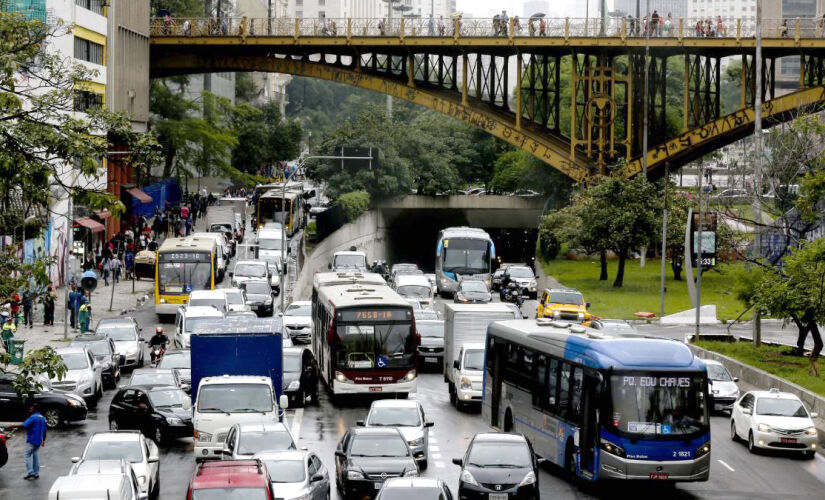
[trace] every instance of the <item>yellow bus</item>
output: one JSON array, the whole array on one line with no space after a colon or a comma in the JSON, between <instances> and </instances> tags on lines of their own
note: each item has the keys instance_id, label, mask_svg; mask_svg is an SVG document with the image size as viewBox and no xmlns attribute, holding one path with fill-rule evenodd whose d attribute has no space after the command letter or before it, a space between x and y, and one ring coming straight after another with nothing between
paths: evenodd
<instances>
[{"instance_id":1,"label":"yellow bus","mask_svg":"<svg viewBox=\"0 0 825 500\"><path fill-rule=\"evenodd\" d=\"M214 290L216 280L216 270L217 244L214 239L189 237L189 238L167 238L159 249L157 255L155 275L155 310L158 315L174 315L179 307L187 303L189 293L194 290Z\"/></svg>"},{"instance_id":2,"label":"yellow bus","mask_svg":"<svg viewBox=\"0 0 825 500\"><path fill-rule=\"evenodd\" d=\"M268 222L279 222L284 224L284 228L288 236L294 235L302 225L303 221L303 209L304 201L301 190L295 189L291 189L288 184L288 188L285 193L280 189L271 189L265 193L259 198L256 213L256 223L260 229Z\"/></svg>"}]
</instances>

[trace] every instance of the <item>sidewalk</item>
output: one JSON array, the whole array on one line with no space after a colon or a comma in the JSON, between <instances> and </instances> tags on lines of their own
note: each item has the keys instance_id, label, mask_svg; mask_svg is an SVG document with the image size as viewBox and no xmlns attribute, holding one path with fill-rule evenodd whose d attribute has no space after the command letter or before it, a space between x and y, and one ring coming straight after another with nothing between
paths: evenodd
<instances>
[{"instance_id":1,"label":"sidewalk","mask_svg":"<svg viewBox=\"0 0 825 500\"><path fill-rule=\"evenodd\" d=\"M91 295L92 315L92 328L101 318L116 317L130 313L136 310L153 304L154 281L146 279L134 281L135 294L132 293L132 281L121 280L114 288L114 296L112 297L112 284L108 287L104 285L101 278L100 285ZM56 301L54 326L43 326L43 319L44 312L42 304L37 304L33 314L34 324L33 328L25 327L21 322L15 335L16 339L26 340L25 348L26 352L47 346L58 347L65 345L63 341L64 323L66 308L66 293L65 288L57 288L58 297ZM71 339L80 332L69 327L67 338ZM109 304L111 298L113 310L109 311Z\"/></svg>"}]
</instances>

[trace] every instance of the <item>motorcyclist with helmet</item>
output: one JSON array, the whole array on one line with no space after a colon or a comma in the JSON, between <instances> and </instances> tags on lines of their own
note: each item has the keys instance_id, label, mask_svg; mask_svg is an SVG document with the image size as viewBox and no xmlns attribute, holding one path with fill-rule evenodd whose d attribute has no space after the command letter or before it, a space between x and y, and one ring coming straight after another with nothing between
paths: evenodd
<instances>
[{"instance_id":1,"label":"motorcyclist with helmet","mask_svg":"<svg viewBox=\"0 0 825 500\"><path fill-rule=\"evenodd\" d=\"M161 357L169 341L168 337L164 334L164 330L162 326L157 326L154 335L149 339L150 354L152 363L155 363L157 358ZM159 349L156 355L156 347L160 348Z\"/></svg>"}]
</instances>

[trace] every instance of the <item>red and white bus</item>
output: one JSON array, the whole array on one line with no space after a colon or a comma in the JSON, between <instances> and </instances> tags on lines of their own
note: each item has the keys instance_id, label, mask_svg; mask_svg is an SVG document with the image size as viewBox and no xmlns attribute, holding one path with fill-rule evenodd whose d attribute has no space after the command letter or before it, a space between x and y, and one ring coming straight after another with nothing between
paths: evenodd
<instances>
[{"instance_id":1,"label":"red and white bus","mask_svg":"<svg viewBox=\"0 0 825 500\"><path fill-rule=\"evenodd\" d=\"M313 349L316 357L318 376L330 389L334 396L376 392L398 394L401 398L417 390L417 348L420 341L415 329L412 306L392 289L368 273L346 273L346 277L336 273L322 273L314 279L312 306L313 310Z\"/></svg>"}]
</instances>

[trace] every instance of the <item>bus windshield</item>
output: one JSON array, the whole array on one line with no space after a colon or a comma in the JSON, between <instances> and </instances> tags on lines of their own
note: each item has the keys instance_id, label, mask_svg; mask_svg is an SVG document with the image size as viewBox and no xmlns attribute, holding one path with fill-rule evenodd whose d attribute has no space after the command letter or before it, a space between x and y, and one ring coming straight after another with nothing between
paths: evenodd
<instances>
[{"instance_id":1,"label":"bus windshield","mask_svg":"<svg viewBox=\"0 0 825 500\"><path fill-rule=\"evenodd\" d=\"M485 274L490 272L490 244L487 240L475 239L451 239L444 240L443 261L443 271L447 272L463 274Z\"/></svg>"},{"instance_id":2,"label":"bus windshield","mask_svg":"<svg viewBox=\"0 0 825 500\"><path fill-rule=\"evenodd\" d=\"M705 396L703 388L703 376L698 374L650 373L627 373L614 375L610 377L612 410L608 416L607 427L635 437L650 438L682 438L707 432L709 428Z\"/></svg>"},{"instance_id":3,"label":"bus windshield","mask_svg":"<svg viewBox=\"0 0 825 500\"><path fill-rule=\"evenodd\" d=\"M414 366L415 338L411 321L375 324L359 324L347 323L339 324L337 328L338 336L340 341L337 346L337 368L342 369L365 369L369 370L379 368L406 368Z\"/></svg>"},{"instance_id":4,"label":"bus windshield","mask_svg":"<svg viewBox=\"0 0 825 500\"><path fill-rule=\"evenodd\" d=\"M291 207L291 203L289 199L284 207L282 204L282 198L262 198L259 203L259 209L260 213L259 216L261 221L268 221L270 220L279 222L283 222L284 217L281 212L285 209L288 218Z\"/></svg>"},{"instance_id":5,"label":"bus windshield","mask_svg":"<svg viewBox=\"0 0 825 500\"><path fill-rule=\"evenodd\" d=\"M158 279L158 288L161 293L188 293L194 290L200 290L211 289L212 271L209 254L190 254L182 258L170 258L161 253L159 260Z\"/></svg>"}]
</instances>

